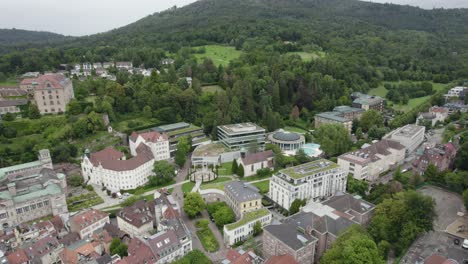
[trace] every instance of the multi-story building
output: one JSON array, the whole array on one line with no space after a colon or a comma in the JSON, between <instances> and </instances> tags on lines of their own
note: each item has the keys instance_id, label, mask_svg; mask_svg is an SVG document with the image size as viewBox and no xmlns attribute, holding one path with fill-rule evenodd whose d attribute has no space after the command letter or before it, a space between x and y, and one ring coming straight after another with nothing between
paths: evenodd
<instances>
[{"instance_id":1,"label":"multi-story building","mask_svg":"<svg viewBox=\"0 0 468 264\"><path fill-rule=\"evenodd\" d=\"M434 106L430 108L428 112L424 113L420 113L420 114L417 119L417 124L421 124L421 121L426 121L431 122L431 126L435 126L438 122L444 122L447 117L448 117L449 113L449 108Z\"/></svg>"},{"instance_id":2,"label":"multi-story building","mask_svg":"<svg viewBox=\"0 0 468 264\"><path fill-rule=\"evenodd\" d=\"M134 67L133 66L132 62L126 61L122 61L124 62L117 62L115 63L115 67L119 70L130 70Z\"/></svg>"},{"instance_id":3,"label":"multi-story building","mask_svg":"<svg viewBox=\"0 0 468 264\"><path fill-rule=\"evenodd\" d=\"M464 95L467 89L468 91L468 87L460 86L456 86L458 87L451 88L448 92L448 93L444 95L447 98L456 97L458 98L464 96Z\"/></svg>"},{"instance_id":4,"label":"multi-story building","mask_svg":"<svg viewBox=\"0 0 468 264\"><path fill-rule=\"evenodd\" d=\"M432 164L436 166L439 172L446 171L452 167L456 157L457 153L455 146L451 142L443 145L439 144L433 147L428 147L424 149L423 154L413 161L412 166L414 172L423 175L429 165Z\"/></svg>"},{"instance_id":5,"label":"multi-story building","mask_svg":"<svg viewBox=\"0 0 468 264\"><path fill-rule=\"evenodd\" d=\"M141 144L146 144L151 150L156 161L162 160L166 160L170 158L170 153L169 142L167 134L163 133L159 133L154 131L151 132L147 132L139 134L135 132L132 133L129 139L129 143L130 151L131 155L137 156L136 148Z\"/></svg>"},{"instance_id":6,"label":"multi-story building","mask_svg":"<svg viewBox=\"0 0 468 264\"><path fill-rule=\"evenodd\" d=\"M350 120L343 117L342 116L340 112L324 112L322 113L316 114L315 117L314 121L316 129L325 124L338 124L342 125L347 129L348 133L351 133L353 121L354 120Z\"/></svg>"},{"instance_id":7,"label":"multi-story building","mask_svg":"<svg viewBox=\"0 0 468 264\"><path fill-rule=\"evenodd\" d=\"M229 250L226 255L226 259L221 262L221 263L226 264L263 264L265 261L259 256L255 254L253 250L244 251L243 249L233 250L235 249L229 249Z\"/></svg>"},{"instance_id":8,"label":"multi-story building","mask_svg":"<svg viewBox=\"0 0 468 264\"><path fill-rule=\"evenodd\" d=\"M255 148L258 150L263 150L265 143L265 129L253 123L242 123L238 124L224 125L217 127L219 141L227 147L232 150L239 150L243 148L248 148L246 149Z\"/></svg>"},{"instance_id":9,"label":"multi-story building","mask_svg":"<svg viewBox=\"0 0 468 264\"><path fill-rule=\"evenodd\" d=\"M262 240L264 257L271 258L274 256L291 255L297 262L302 264L311 263L317 263L325 251L330 248L338 236L342 232L347 228L355 224L366 225L369 221L373 213L375 206L357 197L347 194L341 193L337 193L337 195L322 203L311 202L304 207L303 211L286 219L280 224L274 224L265 226Z\"/></svg>"},{"instance_id":10,"label":"multi-story building","mask_svg":"<svg viewBox=\"0 0 468 264\"><path fill-rule=\"evenodd\" d=\"M347 180L347 175L344 170L339 167L336 163L324 159L320 159L311 162L281 170L270 179L270 188L268 196L276 203L282 207L288 210L295 199L311 199L315 200L322 199L329 197L340 191L345 192Z\"/></svg>"},{"instance_id":11,"label":"multi-story building","mask_svg":"<svg viewBox=\"0 0 468 264\"><path fill-rule=\"evenodd\" d=\"M0 100L0 116L5 114L8 113L17 113L21 112L20 106L22 106L26 105L28 101L25 99L19 99L15 100Z\"/></svg>"},{"instance_id":12,"label":"multi-story building","mask_svg":"<svg viewBox=\"0 0 468 264\"><path fill-rule=\"evenodd\" d=\"M149 202L142 200L140 200L133 205L122 209L116 213L117 219L117 224L119 229L127 233L132 237L137 236L142 237L149 234L150 231L154 230L154 201Z\"/></svg>"},{"instance_id":13,"label":"multi-story building","mask_svg":"<svg viewBox=\"0 0 468 264\"><path fill-rule=\"evenodd\" d=\"M369 95L356 92L352 94L353 101L352 106L356 108L361 108L367 111L368 110L373 109L382 112L384 109L384 99L378 96Z\"/></svg>"},{"instance_id":14,"label":"multi-story building","mask_svg":"<svg viewBox=\"0 0 468 264\"><path fill-rule=\"evenodd\" d=\"M170 147L170 152L172 156L177 149L177 145L180 139L184 137L190 137L192 141L192 148L209 142L210 141L203 132L203 128L188 123L182 122L171 124L156 127L150 130L154 131L167 134L168 136Z\"/></svg>"},{"instance_id":15,"label":"multi-story building","mask_svg":"<svg viewBox=\"0 0 468 264\"><path fill-rule=\"evenodd\" d=\"M359 150L346 153L338 157L338 165L348 174L352 175L355 179L359 180L374 181L378 179L379 175L403 163L405 156L405 147L396 141L384 139L369 146L366 146Z\"/></svg>"},{"instance_id":16,"label":"multi-story building","mask_svg":"<svg viewBox=\"0 0 468 264\"><path fill-rule=\"evenodd\" d=\"M227 204L232 208L237 218L242 218L244 213L262 208L262 204L261 201L262 197L259 193L257 188L247 183L240 181L234 181L227 183L224 187Z\"/></svg>"},{"instance_id":17,"label":"multi-story building","mask_svg":"<svg viewBox=\"0 0 468 264\"><path fill-rule=\"evenodd\" d=\"M270 224L272 220L272 215L268 209L264 208L253 210L243 213L242 217L238 221L224 226L223 231L224 240L225 244L231 246L238 242L246 240L249 237L253 235L254 229L254 225L258 222L261 224L262 228Z\"/></svg>"},{"instance_id":18,"label":"multi-story building","mask_svg":"<svg viewBox=\"0 0 468 264\"><path fill-rule=\"evenodd\" d=\"M70 222L70 232L77 232L80 236L81 239L88 238L97 230L105 226L106 223L110 223L109 214L95 209L92 209L85 211L70 217L69 224Z\"/></svg>"},{"instance_id":19,"label":"multi-story building","mask_svg":"<svg viewBox=\"0 0 468 264\"><path fill-rule=\"evenodd\" d=\"M44 264L53 263L57 263L59 257L59 253L63 250L63 245L59 243L55 237L47 236L43 238L36 241L31 241L23 245L23 248L29 260L28 264L29 263L39 263Z\"/></svg>"},{"instance_id":20,"label":"multi-story building","mask_svg":"<svg viewBox=\"0 0 468 264\"><path fill-rule=\"evenodd\" d=\"M61 74L45 74L33 79L24 79L20 84L20 88L24 89L34 96L34 101L38 108L41 114L52 114L61 113L66 111L66 106L74 96L73 86L72 81Z\"/></svg>"},{"instance_id":21,"label":"multi-story building","mask_svg":"<svg viewBox=\"0 0 468 264\"><path fill-rule=\"evenodd\" d=\"M169 143L167 135L152 131L140 134L133 132L129 139L130 152L134 156L127 160L125 154L110 147L98 152L84 155L81 165L83 177L92 184L101 185L114 192L122 190L134 189L147 183L149 176L153 175L153 165L155 161L170 159Z\"/></svg>"},{"instance_id":22,"label":"multi-story building","mask_svg":"<svg viewBox=\"0 0 468 264\"><path fill-rule=\"evenodd\" d=\"M419 147L423 143L425 134L425 127L411 124L399 128L395 130L384 136L384 139L391 139L397 141L401 144L406 147L406 152L411 153Z\"/></svg>"},{"instance_id":23,"label":"multi-story building","mask_svg":"<svg viewBox=\"0 0 468 264\"><path fill-rule=\"evenodd\" d=\"M335 112L340 113L343 118L350 120L360 120L360 119L362 115L366 110L365 110L361 108L352 107L344 105L340 106L336 106L333 110L333 112Z\"/></svg>"},{"instance_id":24,"label":"multi-story building","mask_svg":"<svg viewBox=\"0 0 468 264\"><path fill-rule=\"evenodd\" d=\"M237 159L237 163L239 166L243 166L244 170L244 177L252 176L257 174L257 170L264 169L271 169L274 167L273 158L274 160L274 155L273 151L269 150L267 151L252 153L241 153L241 157Z\"/></svg>"},{"instance_id":25,"label":"multi-story building","mask_svg":"<svg viewBox=\"0 0 468 264\"><path fill-rule=\"evenodd\" d=\"M30 221L50 215L58 215L68 212L66 201L66 193L67 189L66 178L64 174L54 172L51 158L48 150L41 150L39 153L38 161L31 162L0 169L0 182L2 187L0 187L0 224L5 228L15 226L23 222Z\"/></svg>"}]
</instances>

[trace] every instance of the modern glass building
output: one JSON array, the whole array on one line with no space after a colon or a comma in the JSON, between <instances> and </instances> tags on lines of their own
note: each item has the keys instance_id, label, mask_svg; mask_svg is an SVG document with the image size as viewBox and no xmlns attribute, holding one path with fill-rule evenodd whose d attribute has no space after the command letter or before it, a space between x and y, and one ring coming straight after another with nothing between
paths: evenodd
<instances>
[{"instance_id":1,"label":"modern glass building","mask_svg":"<svg viewBox=\"0 0 468 264\"><path fill-rule=\"evenodd\" d=\"M217 127L218 131L218 140L227 147L232 150L239 150L243 148L249 149L250 148L255 148L258 150L263 150L265 145L265 129L253 123L241 123L239 124L223 125Z\"/></svg>"}]
</instances>

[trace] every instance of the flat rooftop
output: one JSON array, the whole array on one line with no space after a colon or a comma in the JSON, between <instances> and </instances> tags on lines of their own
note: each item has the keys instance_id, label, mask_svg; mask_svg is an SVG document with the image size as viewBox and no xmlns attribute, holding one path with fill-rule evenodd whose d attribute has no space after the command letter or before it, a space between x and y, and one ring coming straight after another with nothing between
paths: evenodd
<instances>
[{"instance_id":1,"label":"flat rooftop","mask_svg":"<svg viewBox=\"0 0 468 264\"><path fill-rule=\"evenodd\" d=\"M190 124L188 123L182 122L178 122L180 123L169 124L156 127L152 129L160 132L167 132L180 129L186 128L190 126Z\"/></svg>"},{"instance_id":2,"label":"flat rooftop","mask_svg":"<svg viewBox=\"0 0 468 264\"><path fill-rule=\"evenodd\" d=\"M217 156L223 153L230 152L230 150L222 144L220 143L211 143L209 144L201 145L197 146L193 152L192 156L198 157L202 156L203 157L208 157Z\"/></svg>"},{"instance_id":3,"label":"flat rooftop","mask_svg":"<svg viewBox=\"0 0 468 264\"><path fill-rule=\"evenodd\" d=\"M284 174L292 178L298 179L310 176L320 172L340 167L335 163L331 161L324 159L320 159L315 161L314 161L300 165L281 170L280 169L280 173Z\"/></svg>"},{"instance_id":4,"label":"flat rooftop","mask_svg":"<svg viewBox=\"0 0 468 264\"><path fill-rule=\"evenodd\" d=\"M318 117L320 117L325 119L332 120L337 122L341 122L342 123L350 121L350 120L347 119L341 116L340 117L341 113L339 112L325 112L321 113L315 115Z\"/></svg>"},{"instance_id":5,"label":"flat rooftop","mask_svg":"<svg viewBox=\"0 0 468 264\"><path fill-rule=\"evenodd\" d=\"M424 126L420 126L410 124L396 130L392 135L393 136L407 137L411 137L415 135L421 131L421 130L425 130L425 128Z\"/></svg>"},{"instance_id":6,"label":"flat rooftop","mask_svg":"<svg viewBox=\"0 0 468 264\"><path fill-rule=\"evenodd\" d=\"M259 132L263 132L266 130L265 129L259 126L254 123L249 122L247 123L232 124L228 125L218 126L218 129L221 129L227 133L232 134L244 133Z\"/></svg>"}]
</instances>

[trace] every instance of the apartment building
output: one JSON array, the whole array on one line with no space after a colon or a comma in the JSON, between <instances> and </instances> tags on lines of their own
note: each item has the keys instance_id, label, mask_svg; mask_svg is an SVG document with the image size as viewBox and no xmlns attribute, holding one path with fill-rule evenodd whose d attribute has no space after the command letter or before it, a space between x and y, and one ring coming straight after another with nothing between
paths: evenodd
<instances>
[{"instance_id":1,"label":"apartment building","mask_svg":"<svg viewBox=\"0 0 468 264\"><path fill-rule=\"evenodd\" d=\"M384 139L367 146L364 146L359 150L346 153L338 157L337 163L346 173L351 175L358 180L374 181L378 179L379 175L402 164L405 157L405 147L397 141Z\"/></svg>"},{"instance_id":2,"label":"apartment building","mask_svg":"<svg viewBox=\"0 0 468 264\"><path fill-rule=\"evenodd\" d=\"M132 156L137 156L137 149L140 144L144 144L151 148L155 161L166 160L170 158L170 151L169 144L168 135L164 133L160 133L155 131L140 133L133 132L129 138L129 142L130 152Z\"/></svg>"},{"instance_id":3,"label":"apartment building","mask_svg":"<svg viewBox=\"0 0 468 264\"><path fill-rule=\"evenodd\" d=\"M364 94L357 92L352 94L353 101L352 106L353 107L357 108L361 108L367 111L371 109L382 112L384 109L384 100L382 97L371 95Z\"/></svg>"},{"instance_id":4,"label":"apartment building","mask_svg":"<svg viewBox=\"0 0 468 264\"><path fill-rule=\"evenodd\" d=\"M81 239L88 238L97 230L105 226L106 223L110 223L109 214L95 209L92 209L79 213L71 217L69 221L70 225L70 232L77 232L80 236Z\"/></svg>"},{"instance_id":5,"label":"apartment building","mask_svg":"<svg viewBox=\"0 0 468 264\"><path fill-rule=\"evenodd\" d=\"M257 222L261 224L262 228L270 224L272 220L272 215L268 209L264 208L260 208L252 211L245 212L239 220L233 223L223 226L223 233L224 241L226 245L231 246L238 242L243 241L252 236L254 231L254 226Z\"/></svg>"},{"instance_id":6,"label":"apartment building","mask_svg":"<svg viewBox=\"0 0 468 264\"><path fill-rule=\"evenodd\" d=\"M316 113L314 120L315 128L317 129L321 126L325 124L339 124L343 126L347 129L348 133L351 133L353 121L342 116L342 114L338 112L325 112L317 114Z\"/></svg>"},{"instance_id":7,"label":"apartment building","mask_svg":"<svg viewBox=\"0 0 468 264\"><path fill-rule=\"evenodd\" d=\"M347 176L344 170L339 167L336 163L324 159L321 159L311 162L281 170L270 179L270 188L268 196L276 203L282 207L288 210L295 199L310 199L314 200L327 198L340 191L344 192L346 188Z\"/></svg>"},{"instance_id":8,"label":"apartment building","mask_svg":"<svg viewBox=\"0 0 468 264\"><path fill-rule=\"evenodd\" d=\"M451 142L443 145L438 144L432 147L426 147L421 155L414 160L412 164L413 172L418 174L423 175L429 165L432 164L436 166L439 172L442 172L452 168L454 162L457 154L456 148Z\"/></svg>"},{"instance_id":9,"label":"apartment building","mask_svg":"<svg viewBox=\"0 0 468 264\"><path fill-rule=\"evenodd\" d=\"M122 209L116 213L117 220L117 224L120 230L121 230L133 237L137 236L141 237L149 235L150 231L154 231L154 224L155 220L154 215L154 201L148 201L140 200L133 205Z\"/></svg>"}]
</instances>

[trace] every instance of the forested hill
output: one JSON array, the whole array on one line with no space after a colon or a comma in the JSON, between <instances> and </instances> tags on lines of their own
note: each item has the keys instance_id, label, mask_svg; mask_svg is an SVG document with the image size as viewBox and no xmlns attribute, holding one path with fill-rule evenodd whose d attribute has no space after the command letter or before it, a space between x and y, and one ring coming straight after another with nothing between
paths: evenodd
<instances>
[{"instance_id":1,"label":"forested hill","mask_svg":"<svg viewBox=\"0 0 468 264\"><path fill-rule=\"evenodd\" d=\"M41 44L52 43L56 41L63 40L67 37L59 34L49 32L37 31L32 31L17 29L0 29L0 46L18 46L30 44Z\"/></svg>"},{"instance_id":2,"label":"forested hill","mask_svg":"<svg viewBox=\"0 0 468 264\"><path fill-rule=\"evenodd\" d=\"M468 9L449 9L424 10L416 7L365 2L354 0L201 0L185 7L154 14L127 26L105 33L83 38L83 41L97 42L115 40L122 44L130 44L137 45L153 43L164 44L177 42L181 45L196 45L203 41L227 43L233 40L257 36L280 38L284 40L297 40L306 37L318 37L331 31L336 31L336 35L347 34L341 36L346 37L352 34L372 33L380 31L382 27L387 30L414 30L432 33L436 33L446 36L454 36L468 34Z\"/></svg>"},{"instance_id":3,"label":"forested hill","mask_svg":"<svg viewBox=\"0 0 468 264\"><path fill-rule=\"evenodd\" d=\"M187 6L153 14L127 26L107 32L68 40L59 44L49 43L47 53L36 50L23 51L0 57L0 71L7 72L32 70L28 65L37 64L27 62L31 58L44 62L39 70L52 69L56 64L78 62L86 55L89 60L102 61L110 59L131 60L137 65L142 63L149 67L157 67L164 51L176 53L185 47L193 47L208 44L228 44L246 52L255 48L265 52L275 52L281 54L292 51L323 51L327 53L348 58L354 57L361 59L374 66L384 66L400 71L412 70L421 73L448 75L449 79L459 78L466 71L468 58L468 9L446 9L426 10L415 7L365 2L354 0L201 0ZM11 57L15 58L12 66ZM47 58L40 59L46 54Z\"/></svg>"}]
</instances>

